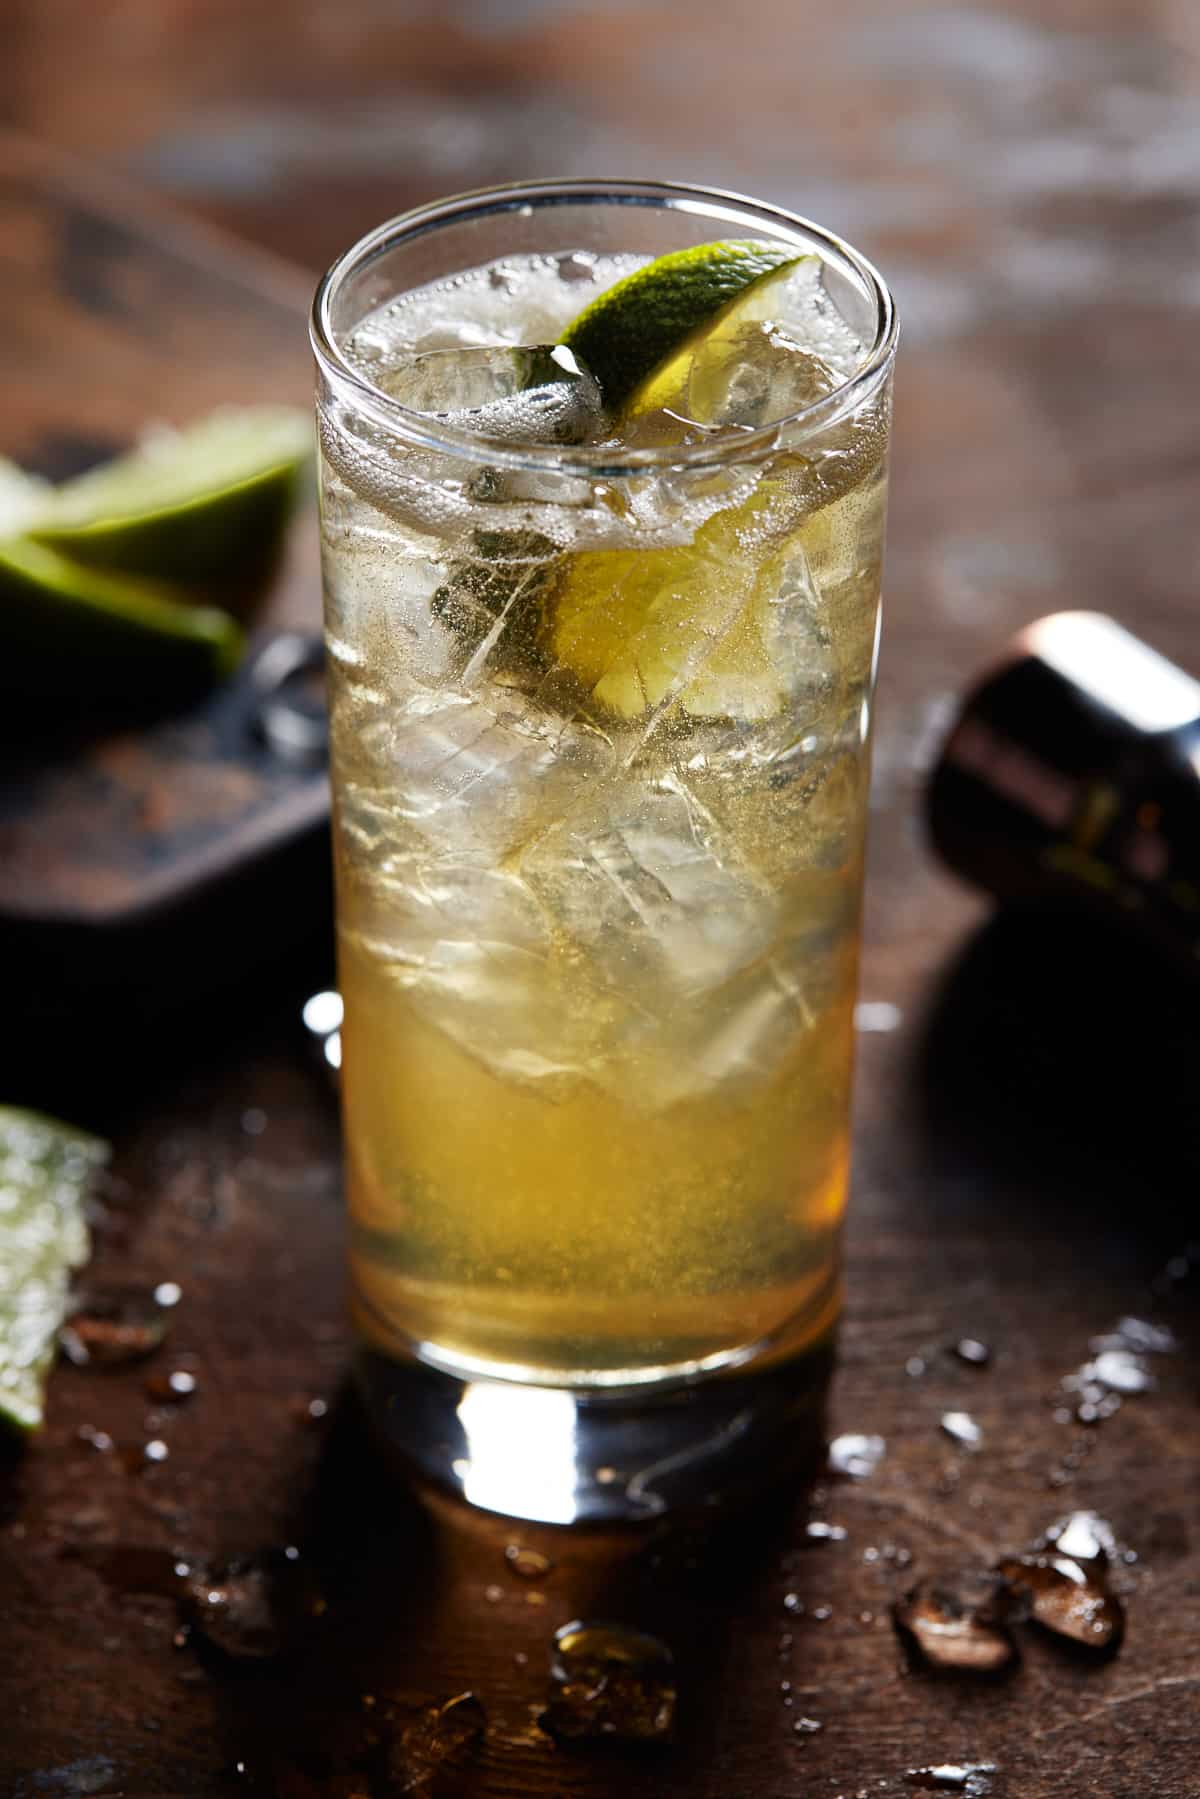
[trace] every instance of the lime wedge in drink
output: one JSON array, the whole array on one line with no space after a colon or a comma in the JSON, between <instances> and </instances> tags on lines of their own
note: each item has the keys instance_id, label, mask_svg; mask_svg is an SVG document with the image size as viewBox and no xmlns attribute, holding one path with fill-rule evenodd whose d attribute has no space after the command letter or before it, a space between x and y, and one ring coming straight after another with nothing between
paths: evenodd
<instances>
[{"instance_id":1,"label":"lime wedge in drink","mask_svg":"<svg viewBox=\"0 0 1200 1799\"><path fill-rule=\"evenodd\" d=\"M230 604L256 591L273 565L313 451L313 432L308 414L294 408L265 406L245 409L223 408L184 430L159 428L131 453L104 464L56 490L46 514L30 528L39 542L91 567L161 580Z\"/></svg>"},{"instance_id":2,"label":"lime wedge in drink","mask_svg":"<svg viewBox=\"0 0 1200 1799\"><path fill-rule=\"evenodd\" d=\"M789 299L794 291L799 311L820 265L816 255L795 258L759 277L705 325L692 332L635 387L624 405L620 423L626 429L653 413L668 410L679 419L717 428L730 423L755 426L785 417L830 390L835 382L826 364L797 345L778 321L790 314ZM645 438L634 431L634 442Z\"/></svg>"},{"instance_id":3,"label":"lime wedge in drink","mask_svg":"<svg viewBox=\"0 0 1200 1799\"><path fill-rule=\"evenodd\" d=\"M780 710L786 694L770 648L775 622L771 601L781 585L781 561L804 513L786 479L763 477L746 500L713 514L682 547L585 551L568 558L556 587L544 631L547 654L578 677L602 712L631 721L676 700L691 717L769 718ZM799 275L810 279L816 258L779 255L762 267L757 246L715 245L661 259L606 292L570 327L564 339L591 361L635 336L650 309L664 327L654 339L662 351L667 320L680 332L625 392L621 428L636 442L678 441L688 419L699 426L768 422L831 392L836 378L819 358L805 354L773 321L783 312L786 286ZM747 254L731 265L750 277L697 325L703 270L729 273L728 256L737 250ZM578 343L579 327L590 319L604 322L601 345Z\"/></svg>"},{"instance_id":4,"label":"lime wedge in drink","mask_svg":"<svg viewBox=\"0 0 1200 1799\"><path fill-rule=\"evenodd\" d=\"M575 674L603 714L631 722L675 700L691 717L766 719L780 711L786 693L770 652L774 622L769 601L780 585L780 555L797 521L794 505L770 483L763 483L744 504L717 513L700 526L690 544L659 549L620 549L583 552L569 558L550 604L548 655Z\"/></svg>"},{"instance_id":5,"label":"lime wedge in drink","mask_svg":"<svg viewBox=\"0 0 1200 1799\"><path fill-rule=\"evenodd\" d=\"M27 536L0 540L0 691L14 696L82 699L153 695L163 689L201 687L232 671L244 646L241 628L227 612L186 602L176 591L155 583L84 567Z\"/></svg>"},{"instance_id":6,"label":"lime wedge in drink","mask_svg":"<svg viewBox=\"0 0 1200 1799\"><path fill-rule=\"evenodd\" d=\"M91 1179L108 1158L108 1146L99 1139L38 1113L0 1106L0 1418L21 1431L34 1431L42 1422L46 1378L54 1359L56 1335L64 1316L71 1271L86 1263L90 1246L83 1202Z\"/></svg>"},{"instance_id":7,"label":"lime wedge in drink","mask_svg":"<svg viewBox=\"0 0 1200 1799\"><path fill-rule=\"evenodd\" d=\"M686 350L692 339L712 327L730 304L743 301L756 284L803 259L782 246L734 241L707 244L661 256L603 291L569 326L559 341L578 355L599 382L606 407L620 414L635 391L654 372Z\"/></svg>"}]
</instances>

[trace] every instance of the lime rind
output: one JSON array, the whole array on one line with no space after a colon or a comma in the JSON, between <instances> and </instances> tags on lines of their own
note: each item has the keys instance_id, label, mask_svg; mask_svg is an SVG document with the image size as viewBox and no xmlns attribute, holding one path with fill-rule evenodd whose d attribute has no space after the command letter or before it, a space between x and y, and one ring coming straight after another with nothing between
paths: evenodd
<instances>
[{"instance_id":1,"label":"lime rind","mask_svg":"<svg viewBox=\"0 0 1200 1799\"><path fill-rule=\"evenodd\" d=\"M295 407L220 408L183 430L159 425L146 433L138 447L67 482L54 492L54 519L63 527L86 527L104 519L139 518L203 502L283 468L300 468L312 454L313 428L307 414Z\"/></svg>"},{"instance_id":2,"label":"lime rind","mask_svg":"<svg viewBox=\"0 0 1200 1799\"><path fill-rule=\"evenodd\" d=\"M702 394L691 395L698 376L705 376L735 349L738 339L778 318L785 292L800 268L820 261L813 255L794 258L760 276L721 308L718 314L691 332L648 373L627 399L622 414L626 421L668 406L689 403L688 416L706 423Z\"/></svg>"},{"instance_id":3,"label":"lime rind","mask_svg":"<svg viewBox=\"0 0 1200 1799\"><path fill-rule=\"evenodd\" d=\"M217 608L190 604L162 585L90 569L29 538L19 536L0 543L0 687L6 691L46 697L140 695L160 683L201 684L223 677L237 666L244 644L242 629L229 614Z\"/></svg>"},{"instance_id":4,"label":"lime rind","mask_svg":"<svg viewBox=\"0 0 1200 1799\"><path fill-rule=\"evenodd\" d=\"M784 246L727 240L667 254L638 269L603 292L577 316L558 341L580 357L598 381L607 407L619 414L640 384L758 281L801 259Z\"/></svg>"},{"instance_id":5,"label":"lime rind","mask_svg":"<svg viewBox=\"0 0 1200 1799\"><path fill-rule=\"evenodd\" d=\"M30 532L38 541L90 566L165 581L226 600L259 587L274 561L311 466L314 440L309 415L292 408L223 409L183 431L161 429L149 435L139 448L59 488Z\"/></svg>"},{"instance_id":6,"label":"lime rind","mask_svg":"<svg viewBox=\"0 0 1200 1799\"><path fill-rule=\"evenodd\" d=\"M98 1138L42 1114L0 1106L0 1419L22 1432L35 1431L43 1422L46 1379L54 1360L57 1333L64 1317L71 1274L86 1262L91 1248L84 1203L91 1180L108 1159L109 1146Z\"/></svg>"}]
</instances>

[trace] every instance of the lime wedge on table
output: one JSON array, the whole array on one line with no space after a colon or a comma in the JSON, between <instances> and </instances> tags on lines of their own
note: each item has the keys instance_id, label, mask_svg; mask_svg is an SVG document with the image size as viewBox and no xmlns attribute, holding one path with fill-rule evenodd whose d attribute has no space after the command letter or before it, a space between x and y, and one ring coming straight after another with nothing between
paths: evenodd
<instances>
[{"instance_id":1,"label":"lime wedge on table","mask_svg":"<svg viewBox=\"0 0 1200 1799\"><path fill-rule=\"evenodd\" d=\"M798 506L781 481L762 479L743 503L717 512L697 529L691 543L659 549L605 549L576 553L566 562L551 604L545 642L550 656L579 678L603 712L631 721L674 699L693 717L766 718L783 705L783 684L770 656L771 598L779 586L779 559L799 522ZM785 287L800 266L815 261L752 245L718 244L660 259L605 292L563 336L595 368L608 360L621 382L634 365L634 353L616 355L614 345L636 344L639 322L656 316L663 328L653 335L659 357L623 389L623 423L672 406L703 425L729 396L727 372L769 352L764 335ZM818 383L822 366L791 345L781 353L788 362L816 365ZM739 273L744 279L731 298L725 288ZM697 321L706 297L717 302Z\"/></svg>"},{"instance_id":2,"label":"lime wedge on table","mask_svg":"<svg viewBox=\"0 0 1200 1799\"><path fill-rule=\"evenodd\" d=\"M56 490L45 513L30 529L39 542L89 566L169 582L229 604L258 587L273 563L312 455L313 433L308 414L293 408L265 406L246 409L223 408L180 432L160 427L132 452L100 466Z\"/></svg>"},{"instance_id":3,"label":"lime wedge on table","mask_svg":"<svg viewBox=\"0 0 1200 1799\"><path fill-rule=\"evenodd\" d=\"M201 686L232 671L244 645L241 629L228 612L184 602L173 590L151 583L82 566L27 536L0 540L0 691L27 697L66 698L153 695L162 688Z\"/></svg>"},{"instance_id":4,"label":"lime wedge on table","mask_svg":"<svg viewBox=\"0 0 1200 1799\"><path fill-rule=\"evenodd\" d=\"M745 301L748 290L777 271L803 260L782 246L730 240L669 253L635 271L600 294L565 330L559 341L580 356L599 383L607 408L619 414L642 382L682 352L696 336L708 330L732 302Z\"/></svg>"},{"instance_id":5,"label":"lime wedge on table","mask_svg":"<svg viewBox=\"0 0 1200 1799\"><path fill-rule=\"evenodd\" d=\"M45 513L52 490L49 483L29 474L12 461L0 456L0 540L9 535L23 531Z\"/></svg>"},{"instance_id":6,"label":"lime wedge on table","mask_svg":"<svg viewBox=\"0 0 1200 1799\"><path fill-rule=\"evenodd\" d=\"M107 1159L108 1147L101 1140L38 1113L0 1106L0 1418L23 1432L36 1429L42 1422L46 1378L54 1359L56 1335L63 1319L71 1271L83 1265L89 1254L89 1234L84 1214L84 1201L90 1180Z\"/></svg>"}]
</instances>

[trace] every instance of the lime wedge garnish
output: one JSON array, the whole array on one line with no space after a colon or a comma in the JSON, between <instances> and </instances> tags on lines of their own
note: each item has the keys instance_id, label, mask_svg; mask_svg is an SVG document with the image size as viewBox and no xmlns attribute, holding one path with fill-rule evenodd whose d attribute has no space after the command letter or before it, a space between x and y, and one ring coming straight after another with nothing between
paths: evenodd
<instances>
[{"instance_id":1,"label":"lime wedge garnish","mask_svg":"<svg viewBox=\"0 0 1200 1799\"><path fill-rule=\"evenodd\" d=\"M746 290L779 269L802 260L780 245L732 241L712 243L664 255L606 289L569 326L559 341L577 354L598 380L607 408L620 413L635 390L657 369L684 348L695 335L710 327L727 306L745 296Z\"/></svg>"},{"instance_id":2,"label":"lime wedge garnish","mask_svg":"<svg viewBox=\"0 0 1200 1799\"><path fill-rule=\"evenodd\" d=\"M184 430L158 429L137 449L66 484L54 493L48 512L31 529L38 541L90 566L169 582L228 602L258 587L274 562L313 451L313 429L308 414L293 408L265 406L246 409L222 409Z\"/></svg>"},{"instance_id":3,"label":"lime wedge garnish","mask_svg":"<svg viewBox=\"0 0 1200 1799\"><path fill-rule=\"evenodd\" d=\"M100 697L152 695L163 687L202 686L233 670L240 656L244 639L238 623L225 611L189 603L160 585L84 567L26 536L0 541L0 691L30 697Z\"/></svg>"},{"instance_id":4,"label":"lime wedge garnish","mask_svg":"<svg viewBox=\"0 0 1200 1799\"><path fill-rule=\"evenodd\" d=\"M706 324L697 329L647 375L630 394L621 413L623 426L663 409L697 423L717 426L730 422L755 426L779 418L832 388L836 382L825 364L790 340L777 321L789 315L789 290L820 264L816 255L795 258L759 277ZM793 376L775 408L755 404L753 375L767 376L774 367ZM765 400L774 384L763 381Z\"/></svg>"},{"instance_id":5,"label":"lime wedge garnish","mask_svg":"<svg viewBox=\"0 0 1200 1799\"><path fill-rule=\"evenodd\" d=\"M56 1335L64 1317L70 1274L87 1260L90 1244L83 1204L90 1180L108 1158L108 1146L99 1139L50 1118L17 1108L0 1107L0 1418L24 1432L36 1429L42 1422L46 1378L54 1359Z\"/></svg>"},{"instance_id":6,"label":"lime wedge garnish","mask_svg":"<svg viewBox=\"0 0 1200 1799\"><path fill-rule=\"evenodd\" d=\"M663 548L584 551L567 558L553 596L546 636L548 654L579 678L602 713L632 721L676 700L691 717L768 718L778 713L785 699L784 679L771 652L776 622L771 602L780 585L781 559L804 514L793 492L779 479L762 477L742 504L719 511L698 527L691 543ZM785 387L784 413L830 390L834 380L826 366L775 331L789 281L818 259L780 254L774 262L752 274L738 292L685 332L625 394L621 427L648 426L636 440L649 441L656 418L665 424L665 441L680 439L683 420L720 425L758 375L764 396ZM574 348L576 328L609 302L612 323L640 304L636 282L660 298L694 270L724 271L731 251L759 252L756 246L714 245L655 262L602 295L566 335ZM681 303L670 314L678 322L688 310Z\"/></svg>"}]
</instances>

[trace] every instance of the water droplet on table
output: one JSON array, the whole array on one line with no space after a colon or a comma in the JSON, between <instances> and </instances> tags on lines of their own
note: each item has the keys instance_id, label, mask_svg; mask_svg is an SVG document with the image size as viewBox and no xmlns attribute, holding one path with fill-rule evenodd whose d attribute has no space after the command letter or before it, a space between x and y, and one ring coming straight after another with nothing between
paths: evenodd
<instances>
[{"instance_id":1,"label":"water droplet on table","mask_svg":"<svg viewBox=\"0 0 1200 1799\"><path fill-rule=\"evenodd\" d=\"M940 1421L941 1430L961 1447L972 1450L978 1449L983 1443L983 1433L979 1425L970 1414L960 1411L951 1411L943 1414Z\"/></svg>"},{"instance_id":2,"label":"water droplet on table","mask_svg":"<svg viewBox=\"0 0 1200 1799\"><path fill-rule=\"evenodd\" d=\"M997 1771L995 1764L988 1762L973 1763L949 1763L908 1770L903 1777L906 1785L926 1791L948 1791L962 1793L966 1799L982 1799L993 1790L989 1776Z\"/></svg>"},{"instance_id":3,"label":"water droplet on table","mask_svg":"<svg viewBox=\"0 0 1200 1799\"><path fill-rule=\"evenodd\" d=\"M574 1622L556 1632L549 1701L539 1720L542 1729L559 1741L598 1739L647 1743L668 1741L673 1731L677 1695L671 1651L659 1639L621 1624Z\"/></svg>"},{"instance_id":4,"label":"water droplet on table","mask_svg":"<svg viewBox=\"0 0 1200 1799\"><path fill-rule=\"evenodd\" d=\"M147 1396L158 1404L177 1404L185 1401L194 1395L197 1389L196 1377L188 1370L179 1369L166 1373L156 1373L148 1376L144 1384L144 1390Z\"/></svg>"},{"instance_id":5,"label":"water droplet on table","mask_svg":"<svg viewBox=\"0 0 1200 1799\"><path fill-rule=\"evenodd\" d=\"M172 1306L162 1303L155 1292L131 1288L83 1289L75 1297L71 1311L58 1334L61 1348L70 1361L78 1366L116 1367L147 1358L162 1344L170 1327Z\"/></svg>"},{"instance_id":6,"label":"water droplet on table","mask_svg":"<svg viewBox=\"0 0 1200 1799\"><path fill-rule=\"evenodd\" d=\"M269 1551L261 1555L236 1559L223 1563L193 1563L182 1583L181 1597L191 1626L209 1644L233 1660L262 1660L278 1654L288 1634L304 1615L316 1615L320 1601L314 1601L308 1582L285 1552Z\"/></svg>"},{"instance_id":7,"label":"water droplet on table","mask_svg":"<svg viewBox=\"0 0 1200 1799\"><path fill-rule=\"evenodd\" d=\"M833 1439L828 1446L828 1461L831 1471L855 1478L865 1478L873 1474L886 1453L886 1441L882 1436L870 1434L846 1433Z\"/></svg>"},{"instance_id":8,"label":"water droplet on table","mask_svg":"<svg viewBox=\"0 0 1200 1799\"><path fill-rule=\"evenodd\" d=\"M1170 1354L1178 1351L1178 1341L1171 1329L1131 1316L1124 1316L1118 1322L1115 1333L1123 1342L1109 1347L1125 1346L1137 1351L1150 1354Z\"/></svg>"},{"instance_id":9,"label":"water droplet on table","mask_svg":"<svg viewBox=\"0 0 1200 1799\"><path fill-rule=\"evenodd\" d=\"M514 1573L525 1579L533 1580L543 1578L552 1570L553 1564L549 1557L537 1549L510 1542L504 1549L505 1560Z\"/></svg>"},{"instance_id":10,"label":"water droplet on table","mask_svg":"<svg viewBox=\"0 0 1200 1799\"><path fill-rule=\"evenodd\" d=\"M847 1536L846 1527L820 1520L813 1520L806 1525L804 1533L807 1540L837 1542L844 1541Z\"/></svg>"},{"instance_id":11,"label":"water droplet on table","mask_svg":"<svg viewBox=\"0 0 1200 1799\"><path fill-rule=\"evenodd\" d=\"M1012 1600L1006 1586L994 1576L966 1573L933 1577L919 1583L892 1608L897 1629L930 1666L940 1670L993 1675L1013 1666L1017 1658L1016 1646L1006 1626Z\"/></svg>"},{"instance_id":12,"label":"water droplet on table","mask_svg":"<svg viewBox=\"0 0 1200 1799\"><path fill-rule=\"evenodd\" d=\"M329 1408L327 1401L320 1397L308 1398L301 1396L292 1400L289 1407L292 1417L300 1424L320 1424L327 1416Z\"/></svg>"}]
</instances>

